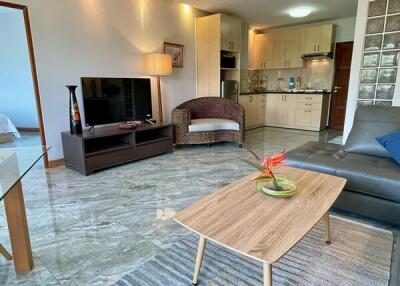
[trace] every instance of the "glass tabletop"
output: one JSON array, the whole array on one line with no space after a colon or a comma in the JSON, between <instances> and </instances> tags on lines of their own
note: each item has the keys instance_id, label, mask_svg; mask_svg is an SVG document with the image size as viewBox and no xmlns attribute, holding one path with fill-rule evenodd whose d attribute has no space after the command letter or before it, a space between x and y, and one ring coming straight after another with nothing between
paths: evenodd
<instances>
[{"instance_id":1,"label":"glass tabletop","mask_svg":"<svg viewBox=\"0 0 400 286\"><path fill-rule=\"evenodd\" d=\"M2 200L17 182L22 179L43 156L51 147L35 146L30 147L22 147L4 148L0 148L0 201Z\"/></svg>"}]
</instances>

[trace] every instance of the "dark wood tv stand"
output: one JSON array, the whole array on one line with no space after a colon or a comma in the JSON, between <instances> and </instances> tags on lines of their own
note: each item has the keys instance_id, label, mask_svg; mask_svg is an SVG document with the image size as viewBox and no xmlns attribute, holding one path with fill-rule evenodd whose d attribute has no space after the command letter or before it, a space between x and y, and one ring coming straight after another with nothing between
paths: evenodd
<instances>
[{"instance_id":1,"label":"dark wood tv stand","mask_svg":"<svg viewBox=\"0 0 400 286\"><path fill-rule=\"evenodd\" d=\"M129 130L119 129L119 126L98 127L90 131L84 130L82 135L71 135L69 131L61 133L65 165L71 167L81 172L86 175L90 175L98 170L150 157L156 155L173 151L172 125L168 124L144 124L135 129Z\"/></svg>"}]
</instances>

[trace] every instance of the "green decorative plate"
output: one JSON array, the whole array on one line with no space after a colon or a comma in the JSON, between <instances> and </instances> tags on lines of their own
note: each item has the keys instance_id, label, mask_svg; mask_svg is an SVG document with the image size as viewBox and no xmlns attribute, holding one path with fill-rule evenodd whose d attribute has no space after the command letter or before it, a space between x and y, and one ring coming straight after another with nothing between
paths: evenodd
<instances>
[{"instance_id":1,"label":"green decorative plate","mask_svg":"<svg viewBox=\"0 0 400 286\"><path fill-rule=\"evenodd\" d=\"M294 195L297 191L297 187L294 181L289 178L289 177L282 175L275 175L278 185L283 189L279 191L276 191L272 189L273 181L271 178L264 177L260 177L256 179L256 184L257 190L262 192L271 196L283 198L290 197Z\"/></svg>"}]
</instances>

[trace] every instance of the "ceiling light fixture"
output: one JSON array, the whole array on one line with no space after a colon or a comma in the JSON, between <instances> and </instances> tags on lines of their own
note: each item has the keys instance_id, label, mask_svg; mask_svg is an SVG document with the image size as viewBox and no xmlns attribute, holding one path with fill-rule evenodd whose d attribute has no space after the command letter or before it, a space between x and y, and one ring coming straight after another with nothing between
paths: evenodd
<instances>
[{"instance_id":1,"label":"ceiling light fixture","mask_svg":"<svg viewBox=\"0 0 400 286\"><path fill-rule=\"evenodd\" d=\"M312 11L312 9L308 7L297 7L290 10L289 9L289 14L291 17L298 18L305 17L309 15Z\"/></svg>"}]
</instances>

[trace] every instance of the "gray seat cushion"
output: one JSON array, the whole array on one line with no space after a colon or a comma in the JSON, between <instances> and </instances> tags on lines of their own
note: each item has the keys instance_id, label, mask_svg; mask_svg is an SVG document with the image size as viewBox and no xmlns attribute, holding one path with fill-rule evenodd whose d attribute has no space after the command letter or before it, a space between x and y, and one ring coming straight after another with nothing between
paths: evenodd
<instances>
[{"instance_id":1,"label":"gray seat cushion","mask_svg":"<svg viewBox=\"0 0 400 286\"><path fill-rule=\"evenodd\" d=\"M376 138L396 131L400 131L400 107L376 106L359 106L356 112L352 129L346 142L344 150L347 152L357 153L390 158L392 156L377 142Z\"/></svg>"},{"instance_id":2,"label":"gray seat cushion","mask_svg":"<svg viewBox=\"0 0 400 286\"><path fill-rule=\"evenodd\" d=\"M344 152L342 145L316 142L309 142L302 146L289 152L286 161L287 165L343 177L348 180L345 189L351 191L389 200L400 203L400 167L391 159L353 153Z\"/></svg>"}]
</instances>

